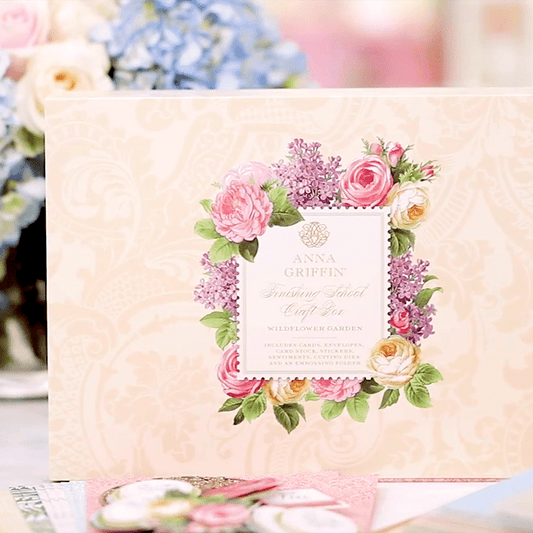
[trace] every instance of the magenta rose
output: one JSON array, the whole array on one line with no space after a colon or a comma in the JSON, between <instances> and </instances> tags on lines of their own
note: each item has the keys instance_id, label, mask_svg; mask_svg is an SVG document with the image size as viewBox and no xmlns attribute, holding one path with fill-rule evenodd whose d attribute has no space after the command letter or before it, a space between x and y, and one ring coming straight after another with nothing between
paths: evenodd
<instances>
[{"instance_id":1,"label":"magenta rose","mask_svg":"<svg viewBox=\"0 0 533 533\"><path fill-rule=\"evenodd\" d=\"M403 309L394 314L390 320L390 324L396 329L397 333L401 334L405 334L409 332L410 328L409 314L406 309Z\"/></svg>"},{"instance_id":2,"label":"magenta rose","mask_svg":"<svg viewBox=\"0 0 533 533\"><path fill-rule=\"evenodd\" d=\"M394 167L396 166L404 153L404 149L399 143L395 142L396 143L391 143L387 146L388 150L388 158L391 166Z\"/></svg>"},{"instance_id":3,"label":"magenta rose","mask_svg":"<svg viewBox=\"0 0 533 533\"><path fill-rule=\"evenodd\" d=\"M393 185L393 179L390 168L380 157L373 155L351 162L341 179L340 186L343 204L355 207L362 207L367 206L371 207L383 205L389 191Z\"/></svg>"},{"instance_id":4,"label":"magenta rose","mask_svg":"<svg viewBox=\"0 0 533 533\"><path fill-rule=\"evenodd\" d=\"M230 184L236 181L242 182L253 183L261 186L268 181L276 180L275 176L269 167L263 163L259 162L249 162L232 169L222 178L222 186L226 187Z\"/></svg>"},{"instance_id":5,"label":"magenta rose","mask_svg":"<svg viewBox=\"0 0 533 533\"><path fill-rule=\"evenodd\" d=\"M361 381L354 379L312 379L312 390L324 400L330 400L338 402L344 401L348 398L355 396L361 389Z\"/></svg>"},{"instance_id":6,"label":"magenta rose","mask_svg":"<svg viewBox=\"0 0 533 533\"><path fill-rule=\"evenodd\" d=\"M189 518L198 524L201 524L210 528L222 528L237 527L243 525L248 519L250 515L250 511L242 505L230 503L214 503L199 506L193 509L189 514Z\"/></svg>"},{"instance_id":7,"label":"magenta rose","mask_svg":"<svg viewBox=\"0 0 533 533\"><path fill-rule=\"evenodd\" d=\"M221 363L217 368L217 372L218 378L222 385L224 392L229 396L235 398L243 398L260 390L265 380L249 379L237 379L238 371L238 345L231 345L222 353Z\"/></svg>"},{"instance_id":8,"label":"magenta rose","mask_svg":"<svg viewBox=\"0 0 533 533\"><path fill-rule=\"evenodd\" d=\"M251 241L255 238L264 234L273 211L273 206L267 195L258 185L240 181L233 181L217 194L213 206L211 215L217 231L231 241L238 244L244 240Z\"/></svg>"}]
</instances>

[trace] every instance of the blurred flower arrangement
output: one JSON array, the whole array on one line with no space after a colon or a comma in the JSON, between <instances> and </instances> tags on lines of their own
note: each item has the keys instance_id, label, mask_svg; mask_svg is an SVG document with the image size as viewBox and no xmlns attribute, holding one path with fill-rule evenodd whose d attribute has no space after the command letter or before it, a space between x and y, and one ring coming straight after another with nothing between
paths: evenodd
<instances>
[{"instance_id":1,"label":"blurred flower arrangement","mask_svg":"<svg viewBox=\"0 0 533 533\"><path fill-rule=\"evenodd\" d=\"M295 87L305 79L305 58L294 44L282 41L274 23L266 17L254 0L1 0L0 5L0 253L3 270L0 274L0 310L2 317L0 324L0 365L8 359L5 321L10 316L22 323L36 355L46 361L44 288L45 272L44 193L44 101L47 96L76 91L104 91L118 89L225 89Z\"/></svg>"}]
</instances>

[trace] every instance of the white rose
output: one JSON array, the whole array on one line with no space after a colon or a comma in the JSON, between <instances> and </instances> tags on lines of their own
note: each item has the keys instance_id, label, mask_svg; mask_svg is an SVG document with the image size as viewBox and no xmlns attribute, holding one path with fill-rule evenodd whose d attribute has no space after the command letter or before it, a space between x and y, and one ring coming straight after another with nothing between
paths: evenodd
<instances>
[{"instance_id":1,"label":"white rose","mask_svg":"<svg viewBox=\"0 0 533 533\"><path fill-rule=\"evenodd\" d=\"M418 368L420 364L420 348L400 336L393 336L381 340L372 348L368 366L375 372L374 378L377 383L392 389L398 389L402 387L410 381Z\"/></svg>"},{"instance_id":2,"label":"white rose","mask_svg":"<svg viewBox=\"0 0 533 533\"><path fill-rule=\"evenodd\" d=\"M51 15L51 28L49 37L51 41L61 41L75 38L84 37L88 38L92 28L116 16L118 12L119 5L117 0L49 0Z\"/></svg>"},{"instance_id":3,"label":"white rose","mask_svg":"<svg viewBox=\"0 0 533 533\"><path fill-rule=\"evenodd\" d=\"M43 45L37 48L35 53L30 60L25 74L18 83L17 106L21 120L24 126L36 134L44 133L44 101L46 97L74 91L107 91L113 89L113 84L107 73L110 67L108 58L103 45L89 42L81 41L68 41Z\"/></svg>"},{"instance_id":4,"label":"white rose","mask_svg":"<svg viewBox=\"0 0 533 533\"><path fill-rule=\"evenodd\" d=\"M393 227L410 230L416 228L421 222L427 218L430 205L429 199L429 195L426 189L420 187L414 182L407 181L401 184L395 184L388 194L386 204L391 206L391 222Z\"/></svg>"},{"instance_id":5,"label":"white rose","mask_svg":"<svg viewBox=\"0 0 533 533\"><path fill-rule=\"evenodd\" d=\"M272 404L277 405L297 402L303 398L310 389L310 383L307 379L301 380L275 379L270 379L263 387L266 395Z\"/></svg>"}]
</instances>

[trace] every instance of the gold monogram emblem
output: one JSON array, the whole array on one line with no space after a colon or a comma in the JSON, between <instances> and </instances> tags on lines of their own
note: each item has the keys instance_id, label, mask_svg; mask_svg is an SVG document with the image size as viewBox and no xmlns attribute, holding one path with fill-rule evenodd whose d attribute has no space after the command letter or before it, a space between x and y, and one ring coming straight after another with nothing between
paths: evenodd
<instances>
[{"instance_id":1,"label":"gold monogram emblem","mask_svg":"<svg viewBox=\"0 0 533 533\"><path fill-rule=\"evenodd\" d=\"M318 248L326 243L330 235L325 224L322 224L318 222L312 222L304 224L299 234L301 240L307 247L312 248Z\"/></svg>"}]
</instances>

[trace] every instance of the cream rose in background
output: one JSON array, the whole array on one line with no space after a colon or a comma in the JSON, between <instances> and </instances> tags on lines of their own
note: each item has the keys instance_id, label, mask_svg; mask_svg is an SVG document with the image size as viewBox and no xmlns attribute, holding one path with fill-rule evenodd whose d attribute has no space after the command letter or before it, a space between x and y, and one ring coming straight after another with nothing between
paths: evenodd
<instances>
[{"instance_id":1,"label":"cream rose in background","mask_svg":"<svg viewBox=\"0 0 533 533\"><path fill-rule=\"evenodd\" d=\"M111 91L114 86L107 73L111 67L104 47L100 44L88 43L82 40L48 44L38 48L29 60L26 72L19 82L17 97L17 103L20 117L23 124L26 128L36 134L44 134L44 101L46 97L74 91Z\"/></svg>"},{"instance_id":2,"label":"cream rose in background","mask_svg":"<svg viewBox=\"0 0 533 533\"><path fill-rule=\"evenodd\" d=\"M375 372L374 378L377 383L392 389L398 389L404 386L411 380L418 369L421 361L420 356L420 348L400 336L392 336L379 342L372 348L368 366Z\"/></svg>"},{"instance_id":3,"label":"cream rose in background","mask_svg":"<svg viewBox=\"0 0 533 533\"><path fill-rule=\"evenodd\" d=\"M430 203L428 191L424 188L411 181L408 181L403 183L394 185L387 196L386 205L391 206L391 226L401 229L411 230L415 228L428 217L430 207Z\"/></svg>"},{"instance_id":4,"label":"cream rose in background","mask_svg":"<svg viewBox=\"0 0 533 533\"><path fill-rule=\"evenodd\" d=\"M49 37L49 41L63 41L82 37L89 38L91 29L104 22L114 17L118 14L119 4L118 0L48 0L50 8L50 15L51 19Z\"/></svg>"}]
</instances>

